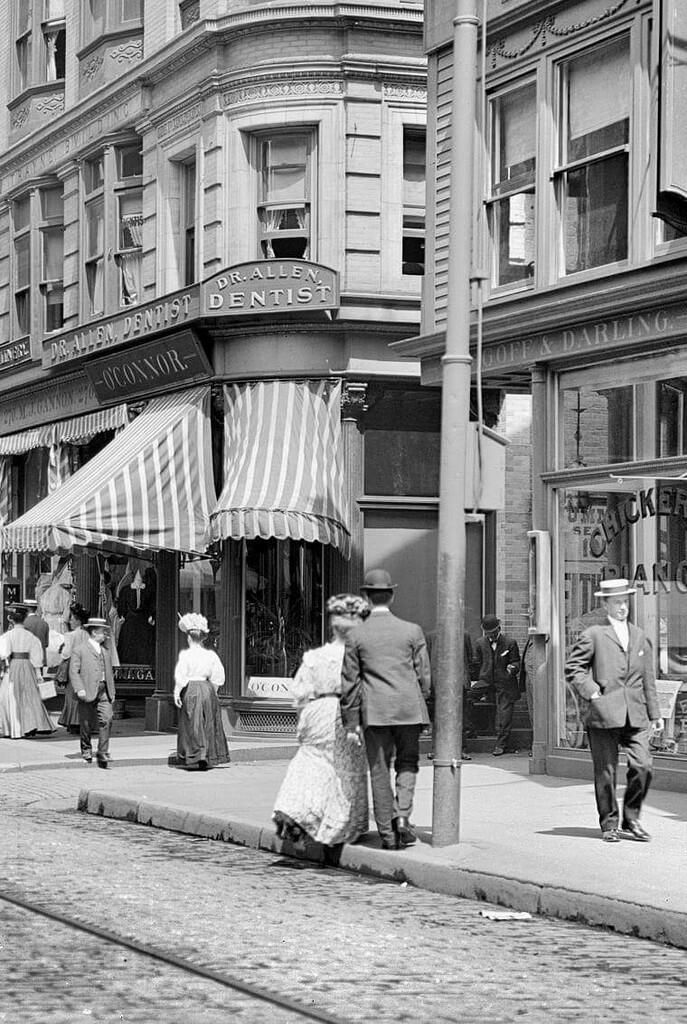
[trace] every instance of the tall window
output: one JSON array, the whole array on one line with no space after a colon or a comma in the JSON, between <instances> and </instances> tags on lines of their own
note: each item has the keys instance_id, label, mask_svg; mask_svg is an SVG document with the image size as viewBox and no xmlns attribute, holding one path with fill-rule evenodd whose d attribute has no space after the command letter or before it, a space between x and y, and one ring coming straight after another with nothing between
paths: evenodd
<instances>
[{"instance_id":1,"label":"tall window","mask_svg":"<svg viewBox=\"0 0 687 1024\"><path fill-rule=\"evenodd\" d=\"M536 85L532 82L493 97L489 105L491 132L490 186L487 207L493 249L492 282L496 286L533 284L535 264L535 210L536 132Z\"/></svg>"},{"instance_id":2,"label":"tall window","mask_svg":"<svg viewBox=\"0 0 687 1024\"><path fill-rule=\"evenodd\" d=\"M426 173L425 132L411 129L405 127L403 141L403 197L402 274L407 275L424 275L425 259L425 179Z\"/></svg>"},{"instance_id":3,"label":"tall window","mask_svg":"<svg viewBox=\"0 0 687 1024\"><path fill-rule=\"evenodd\" d=\"M40 202L41 274L40 288L43 304L43 328L45 333L61 330L64 321L63 314L63 191L61 186L41 189L39 197Z\"/></svg>"},{"instance_id":4,"label":"tall window","mask_svg":"<svg viewBox=\"0 0 687 1024\"><path fill-rule=\"evenodd\" d=\"M196 189L197 185L196 162L192 160L181 165L182 192L181 197L181 224L183 251L183 272L182 279L184 287L196 281Z\"/></svg>"},{"instance_id":5,"label":"tall window","mask_svg":"<svg viewBox=\"0 0 687 1024\"><path fill-rule=\"evenodd\" d=\"M86 161L83 168L85 278L88 316L96 316L139 303L141 298L142 216L142 158L139 140L109 148ZM112 252L112 261L106 259L106 254Z\"/></svg>"},{"instance_id":6,"label":"tall window","mask_svg":"<svg viewBox=\"0 0 687 1024\"><path fill-rule=\"evenodd\" d=\"M561 218L565 274L570 274L626 259L628 254L628 182L631 86L628 37L622 37L562 64L560 68L559 163L554 175Z\"/></svg>"},{"instance_id":7,"label":"tall window","mask_svg":"<svg viewBox=\"0 0 687 1024\"><path fill-rule=\"evenodd\" d=\"M16 53L17 83L17 92L21 92L31 84L32 74L32 20L33 16L31 0L18 0L17 9L16 39L15 43Z\"/></svg>"},{"instance_id":8,"label":"tall window","mask_svg":"<svg viewBox=\"0 0 687 1024\"><path fill-rule=\"evenodd\" d=\"M279 134L258 140L260 169L258 220L260 227L260 253L265 258L311 258L312 133L301 132Z\"/></svg>"},{"instance_id":9,"label":"tall window","mask_svg":"<svg viewBox=\"0 0 687 1024\"><path fill-rule=\"evenodd\" d=\"M31 318L31 197L27 194L14 202L12 216L14 237L13 241L14 253L14 324L16 337L22 337L30 334Z\"/></svg>"}]
</instances>

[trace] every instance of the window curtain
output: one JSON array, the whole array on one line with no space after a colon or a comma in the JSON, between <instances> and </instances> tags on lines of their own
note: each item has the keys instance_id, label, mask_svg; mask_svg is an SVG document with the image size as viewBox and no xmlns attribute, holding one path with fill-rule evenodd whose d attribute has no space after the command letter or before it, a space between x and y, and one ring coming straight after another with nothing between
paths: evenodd
<instances>
[{"instance_id":1,"label":"window curtain","mask_svg":"<svg viewBox=\"0 0 687 1024\"><path fill-rule=\"evenodd\" d=\"M281 209L264 209L262 216L263 230L265 234L270 234L279 230L280 221L285 211ZM271 237L265 238L265 253L268 258L274 258L274 251Z\"/></svg>"},{"instance_id":2,"label":"window curtain","mask_svg":"<svg viewBox=\"0 0 687 1024\"><path fill-rule=\"evenodd\" d=\"M56 442L49 446L48 477L48 494L52 493L65 482L68 477L79 468L80 462L79 449L72 445ZM81 443L85 443L91 438L84 438Z\"/></svg>"}]
</instances>

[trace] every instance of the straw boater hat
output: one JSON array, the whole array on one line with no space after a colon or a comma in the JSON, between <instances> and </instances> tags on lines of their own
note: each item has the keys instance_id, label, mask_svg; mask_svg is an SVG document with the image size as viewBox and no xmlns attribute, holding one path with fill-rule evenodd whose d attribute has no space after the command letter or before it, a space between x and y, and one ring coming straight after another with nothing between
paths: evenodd
<instances>
[{"instance_id":1,"label":"straw boater hat","mask_svg":"<svg viewBox=\"0 0 687 1024\"><path fill-rule=\"evenodd\" d=\"M630 587L627 579L614 579L601 581L599 590L595 592L595 596L605 599L615 597L625 596L636 593L636 588Z\"/></svg>"},{"instance_id":2,"label":"straw boater hat","mask_svg":"<svg viewBox=\"0 0 687 1024\"><path fill-rule=\"evenodd\" d=\"M87 620L83 625L83 628L89 631L95 629L101 629L109 633L110 628L109 623L104 618L92 617Z\"/></svg>"}]
</instances>

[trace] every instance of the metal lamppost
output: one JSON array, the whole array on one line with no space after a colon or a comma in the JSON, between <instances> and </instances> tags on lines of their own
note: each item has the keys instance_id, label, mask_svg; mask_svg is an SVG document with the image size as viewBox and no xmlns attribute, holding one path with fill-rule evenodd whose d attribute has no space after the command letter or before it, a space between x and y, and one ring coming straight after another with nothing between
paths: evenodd
<instances>
[{"instance_id":1,"label":"metal lamppost","mask_svg":"<svg viewBox=\"0 0 687 1024\"><path fill-rule=\"evenodd\" d=\"M468 444L471 359L469 352L470 324L470 287L472 256L473 172L475 120L476 64L478 29L477 0L456 0L453 42L452 115L447 324L442 379L441 453L438 551L437 634L432 845L441 847L459 841L461 749L463 713L466 555L465 496L466 449Z\"/></svg>"}]
</instances>

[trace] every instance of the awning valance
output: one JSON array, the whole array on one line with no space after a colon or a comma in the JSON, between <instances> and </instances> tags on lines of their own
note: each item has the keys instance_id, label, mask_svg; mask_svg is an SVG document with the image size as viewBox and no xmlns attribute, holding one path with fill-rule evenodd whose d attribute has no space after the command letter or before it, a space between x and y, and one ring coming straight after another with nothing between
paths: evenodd
<instances>
[{"instance_id":1,"label":"awning valance","mask_svg":"<svg viewBox=\"0 0 687 1024\"><path fill-rule=\"evenodd\" d=\"M347 522L340 420L341 382L325 380L287 381L279 380L225 386L225 458L223 491L211 516L211 531L214 539L270 538L303 540L333 545L348 555L350 537Z\"/></svg>"},{"instance_id":2,"label":"awning valance","mask_svg":"<svg viewBox=\"0 0 687 1024\"><path fill-rule=\"evenodd\" d=\"M3 529L3 550L66 552L76 549L100 549L127 554L163 549L203 553L208 543L209 513L215 502L211 458L210 421L210 389L206 386L152 399L141 414L94 457L50 495Z\"/></svg>"},{"instance_id":3,"label":"awning valance","mask_svg":"<svg viewBox=\"0 0 687 1024\"><path fill-rule=\"evenodd\" d=\"M40 447L49 447L58 443L75 443L106 431L119 429L127 423L127 406L122 404L109 409L101 410L13 434L0 437L0 456L21 454Z\"/></svg>"}]
</instances>

